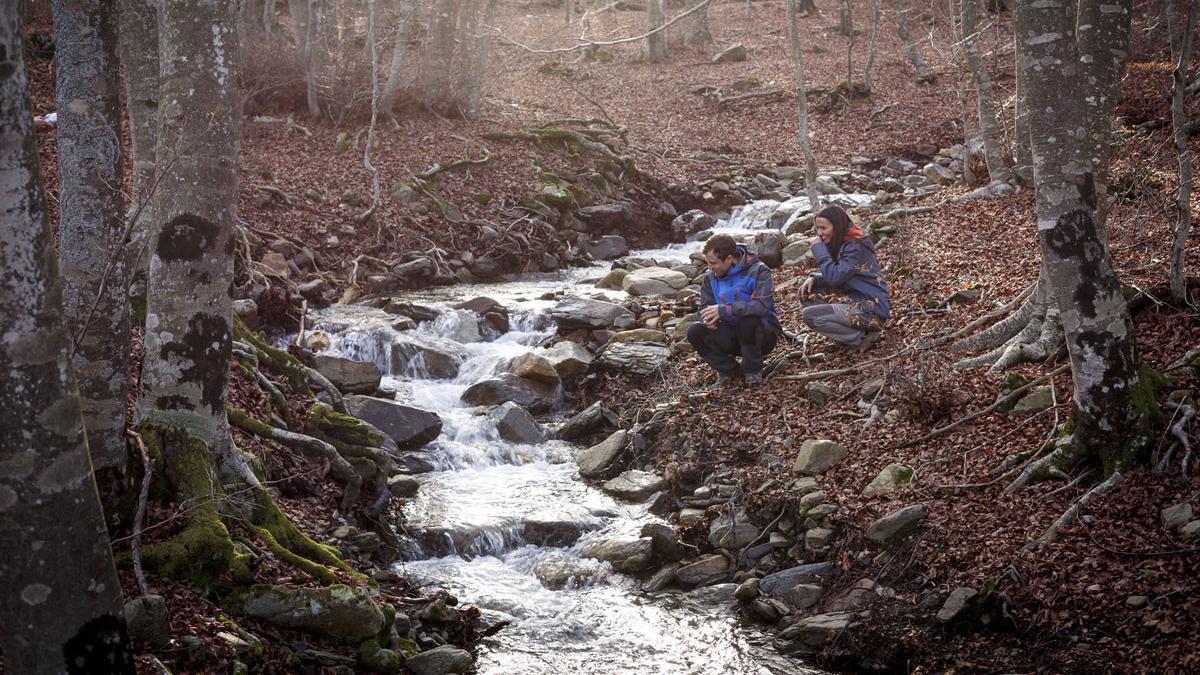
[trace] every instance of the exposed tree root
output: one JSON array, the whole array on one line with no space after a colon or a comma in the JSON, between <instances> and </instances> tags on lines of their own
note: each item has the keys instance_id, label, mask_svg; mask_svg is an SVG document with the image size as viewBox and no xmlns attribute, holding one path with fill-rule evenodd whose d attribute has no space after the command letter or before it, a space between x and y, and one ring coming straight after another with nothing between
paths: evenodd
<instances>
[{"instance_id":1,"label":"exposed tree root","mask_svg":"<svg viewBox=\"0 0 1200 675\"><path fill-rule=\"evenodd\" d=\"M1039 281L1034 290L1015 312L981 332L953 343L952 350L963 352L987 351L980 355L963 359L954 364L955 368L962 369L989 366L989 372L996 373L1019 363L1044 361L1055 355L1064 346L1064 337L1061 322L1046 285Z\"/></svg>"},{"instance_id":2,"label":"exposed tree root","mask_svg":"<svg viewBox=\"0 0 1200 675\"><path fill-rule=\"evenodd\" d=\"M265 365L273 371L286 376L294 391L311 395L311 387L315 386L326 394L335 410L345 413L346 409L341 393L331 382L316 370L309 367L284 350L273 347L261 337L248 329L238 316L234 315L234 349L243 353L253 354L257 360L259 368Z\"/></svg>"},{"instance_id":3,"label":"exposed tree root","mask_svg":"<svg viewBox=\"0 0 1200 675\"><path fill-rule=\"evenodd\" d=\"M1163 473L1167 470L1176 448L1182 448L1184 452L1181 462L1181 476L1185 481L1189 479L1190 462L1193 450L1188 434L1188 427L1196 414L1196 408L1183 401L1168 401L1167 405L1173 407L1175 411L1168 433L1175 439L1164 454L1154 470L1158 473Z\"/></svg>"},{"instance_id":4,"label":"exposed tree root","mask_svg":"<svg viewBox=\"0 0 1200 675\"><path fill-rule=\"evenodd\" d=\"M1070 434L1066 434L1048 442L1038 450L1044 450L1049 446L1054 449L1048 454L1029 463L1017 478L1012 481L1004 490L1004 494L1010 494L1032 482L1051 477L1057 472L1063 472L1081 459L1080 453L1076 447Z\"/></svg>"},{"instance_id":5,"label":"exposed tree root","mask_svg":"<svg viewBox=\"0 0 1200 675\"><path fill-rule=\"evenodd\" d=\"M1051 542L1056 539L1061 528L1073 523L1082 509L1088 506L1092 498L1103 494L1117 487L1121 483L1123 476L1120 471L1115 471L1106 480L1098 484L1082 496L1063 513L1035 542L1031 542L1030 548L1039 547Z\"/></svg>"},{"instance_id":6,"label":"exposed tree root","mask_svg":"<svg viewBox=\"0 0 1200 675\"><path fill-rule=\"evenodd\" d=\"M553 146L562 146L581 153L590 152L606 159L615 164L618 171L623 174L636 174L635 160L627 155L621 155L603 140L603 136L610 134L610 130L600 129L536 128L528 130L509 132L492 132L483 134L484 138L491 140L518 140Z\"/></svg>"}]
</instances>

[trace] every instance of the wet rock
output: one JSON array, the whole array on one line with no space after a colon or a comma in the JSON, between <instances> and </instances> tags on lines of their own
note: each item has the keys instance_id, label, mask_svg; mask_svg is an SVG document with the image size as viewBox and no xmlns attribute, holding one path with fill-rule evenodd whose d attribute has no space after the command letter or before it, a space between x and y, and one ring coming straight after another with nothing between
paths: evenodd
<instances>
[{"instance_id":1,"label":"wet rock","mask_svg":"<svg viewBox=\"0 0 1200 675\"><path fill-rule=\"evenodd\" d=\"M621 290L623 281L629 270L621 268L614 268L607 273L600 281L595 284L597 288L612 290Z\"/></svg>"},{"instance_id":2,"label":"wet rock","mask_svg":"<svg viewBox=\"0 0 1200 675\"><path fill-rule=\"evenodd\" d=\"M410 450L399 452L395 457L395 470L407 474L421 474L433 472L438 468L430 455L424 452Z\"/></svg>"},{"instance_id":3,"label":"wet rock","mask_svg":"<svg viewBox=\"0 0 1200 675\"><path fill-rule=\"evenodd\" d=\"M368 590L338 585L320 588L288 588L276 586L256 585L229 599L229 606L237 613L264 620L279 627L305 631L349 642L359 642L378 635L385 625L384 613L370 596Z\"/></svg>"},{"instance_id":4,"label":"wet rock","mask_svg":"<svg viewBox=\"0 0 1200 675\"><path fill-rule=\"evenodd\" d=\"M640 342L660 344L667 344L669 340L668 336L662 331L644 328L621 331L616 333L609 339L609 343L625 343Z\"/></svg>"},{"instance_id":5,"label":"wet rock","mask_svg":"<svg viewBox=\"0 0 1200 675\"><path fill-rule=\"evenodd\" d=\"M479 296L463 302L453 305L454 309L469 311L481 316L494 312L499 314L508 315L508 310L503 305L494 299L483 296Z\"/></svg>"},{"instance_id":6,"label":"wet rock","mask_svg":"<svg viewBox=\"0 0 1200 675\"><path fill-rule=\"evenodd\" d=\"M967 587L958 587L952 592L937 614L938 620L947 623L956 620L967 609L968 603L979 594L975 589Z\"/></svg>"},{"instance_id":7,"label":"wet rock","mask_svg":"<svg viewBox=\"0 0 1200 675\"><path fill-rule=\"evenodd\" d=\"M911 483L913 478L913 469L897 462L885 467L862 491L862 495L866 497L873 497L892 493Z\"/></svg>"},{"instance_id":8,"label":"wet rock","mask_svg":"<svg viewBox=\"0 0 1200 675\"><path fill-rule=\"evenodd\" d=\"M677 572L681 565L675 561L662 567L649 579L642 586L642 590L646 592L656 592L661 590L675 581Z\"/></svg>"},{"instance_id":9,"label":"wet rock","mask_svg":"<svg viewBox=\"0 0 1200 675\"><path fill-rule=\"evenodd\" d=\"M442 338L414 333L398 333L392 340L392 371L419 379L452 379L458 375L459 369L468 356L467 352L456 342Z\"/></svg>"},{"instance_id":10,"label":"wet rock","mask_svg":"<svg viewBox=\"0 0 1200 675\"><path fill-rule=\"evenodd\" d=\"M552 363L544 357L532 352L527 352L515 358L509 367L509 371L516 376L539 382L547 385L554 386L559 384L560 378L559 374Z\"/></svg>"},{"instance_id":11,"label":"wet rock","mask_svg":"<svg viewBox=\"0 0 1200 675\"><path fill-rule=\"evenodd\" d=\"M760 595L759 586L760 580L757 578L751 578L741 583L735 591L734 596L737 600L744 602L749 602L756 599Z\"/></svg>"},{"instance_id":12,"label":"wet rock","mask_svg":"<svg viewBox=\"0 0 1200 675\"><path fill-rule=\"evenodd\" d=\"M471 405L478 406L493 406L512 401L534 413L545 412L551 409L560 399L559 388L508 373L503 373L495 378L484 380L468 387L461 396L462 400Z\"/></svg>"},{"instance_id":13,"label":"wet rock","mask_svg":"<svg viewBox=\"0 0 1200 675\"><path fill-rule=\"evenodd\" d=\"M703 230L712 228L716 223L716 219L712 216L699 209L694 209L677 216L672 223L672 229L677 239L682 240Z\"/></svg>"},{"instance_id":14,"label":"wet rock","mask_svg":"<svg viewBox=\"0 0 1200 675\"><path fill-rule=\"evenodd\" d=\"M604 235L595 240L584 242L582 247L586 253L596 260L609 260L617 258L629 252L628 245L624 237L617 235Z\"/></svg>"},{"instance_id":15,"label":"wet rock","mask_svg":"<svg viewBox=\"0 0 1200 675\"><path fill-rule=\"evenodd\" d=\"M474 659L469 652L446 645L442 645L430 650L425 651L408 658L404 663L405 667L415 675L445 675L465 673L474 666Z\"/></svg>"},{"instance_id":16,"label":"wet rock","mask_svg":"<svg viewBox=\"0 0 1200 675\"><path fill-rule=\"evenodd\" d=\"M695 508L683 508L679 514L679 523L686 526L695 523L704 517L705 509Z\"/></svg>"},{"instance_id":17,"label":"wet rock","mask_svg":"<svg viewBox=\"0 0 1200 675\"><path fill-rule=\"evenodd\" d=\"M713 547L735 550L740 549L757 539L761 530L750 521L745 513L740 511L735 513L725 513L711 522L709 528L709 542Z\"/></svg>"},{"instance_id":18,"label":"wet rock","mask_svg":"<svg viewBox=\"0 0 1200 675\"><path fill-rule=\"evenodd\" d=\"M605 231L618 229L622 227L632 219L634 214L631 204L620 202L607 204L600 204L584 207L578 210L577 216L580 220L589 225L592 231L601 230Z\"/></svg>"},{"instance_id":19,"label":"wet rock","mask_svg":"<svg viewBox=\"0 0 1200 675\"><path fill-rule=\"evenodd\" d=\"M659 523L648 523L640 530L640 537L651 539L655 560L672 562L680 560L683 556L683 549L679 542L678 536L673 527Z\"/></svg>"},{"instance_id":20,"label":"wet rock","mask_svg":"<svg viewBox=\"0 0 1200 675\"><path fill-rule=\"evenodd\" d=\"M1173 530L1183 525L1192 519L1193 515L1193 508L1189 502L1183 502L1166 508L1161 510L1161 519L1164 529L1168 531Z\"/></svg>"},{"instance_id":21,"label":"wet rock","mask_svg":"<svg viewBox=\"0 0 1200 675\"><path fill-rule=\"evenodd\" d=\"M146 643L153 647L162 647L170 642L170 619L168 607L165 599L159 595L148 594L136 597L125 603L123 613L130 640Z\"/></svg>"},{"instance_id":22,"label":"wet rock","mask_svg":"<svg viewBox=\"0 0 1200 675\"><path fill-rule=\"evenodd\" d=\"M415 304L393 298L383 308L386 313L404 316L409 318L418 323L436 319L440 312L434 308L422 305Z\"/></svg>"},{"instance_id":23,"label":"wet rock","mask_svg":"<svg viewBox=\"0 0 1200 675\"><path fill-rule=\"evenodd\" d=\"M438 324L443 337L458 343L466 344L484 341L484 336L481 330L479 315L467 310L452 310L439 316Z\"/></svg>"},{"instance_id":24,"label":"wet rock","mask_svg":"<svg viewBox=\"0 0 1200 675\"><path fill-rule=\"evenodd\" d=\"M391 401L362 395L353 395L345 398L346 407L350 414L371 424L395 441L398 448L405 449L417 448L437 438L443 426L442 421L436 413Z\"/></svg>"},{"instance_id":25,"label":"wet rock","mask_svg":"<svg viewBox=\"0 0 1200 675\"><path fill-rule=\"evenodd\" d=\"M852 613L831 613L802 618L776 635L775 644L780 651L786 653L816 653L825 645L833 640L851 625Z\"/></svg>"},{"instance_id":26,"label":"wet rock","mask_svg":"<svg viewBox=\"0 0 1200 675\"><path fill-rule=\"evenodd\" d=\"M616 497L629 501L636 502L643 501L652 494L663 489L666 485L665 479L653 473L634 469L624 472L603 484L602 489Z\"/></svg>"},{"instance_id":27,"label":"wet rock","mask_svg":"<svg viewBox=\"0 0 1200 675\"><path fill-rule=\"evenodd\" d=\"M378 367L374 363L357 361L327 354L317 354L314 360L314 368L323 375L343 393L360 394L367 394L372 393L378 389L381 379L381 373Z\"/></svg>"},{"instance_id":28,"label":"wet rock","mask_svg":"<svg viewBox=\"0 0 1200 675\"><path fill-rule=\"evenodd\" d=\"M694 589L686 595L689 602L703 606L731 608L735 601L734 593L736 592L738 584L734 583L720 583Z\"/></svg>"},{"instance_id":29,"label":"wet rock","mask_svg":"<svg viewBox=\"0 0 1200 675\"><path fill-rule=\"evenodd\" d=\"M597 529L600 525L595 521L590 522L557 520L532 520L525 522L523 530L523 538L525 542L542 546L559 547L572 546L586 532Z\"/></svg>"},{"instance_id":30,"label":"wet rock","mask_svg":"<svg viewBox=\"0 0 1200 675\"><path fill-rule=\"evenodd\" d=\"M624 430L618 430L602 442L579 453L576 459L580 475L586 478L593 478L605 473L612 468L624 449L628 438L628 432Z\"/></svg>"},{"instance_id":31,"label":"wet rock","mask_svg":"<svg viewBox=\"0 0 1200 675\"><path fill-rule=\"evenodd\" d=\"M592 561L564 557L548 558L540 562L534 567L533 574L546 588L553 590L559 590L586 582L598 576L600 571Z\"/></svg>"},{"instance_id":32,"label":"wet rock","mask_svg":"<svg viewBox=\"0 0 1200 675\"><path fill-rule=\"evenodd\" d=\"M711 63L723 63L742 62L746 61L748 57L748 53L744 44L740 43L735 43L712 57Z\"/></svg>"},{"instance_id":33,"label":"wet rock","mask_svg":"<svg viewBox=\"0 0 1200 675\"><path fill-rule=\"evenodd\" d=\"M629 272L622 281L622 289L633 296L661 295L674 295L677 291L686 287L691 280L682 273L665 268L657 267L647 267Z\"/></svg>"},{"instance_id":34,"label":"wet rock","mask_svg":"<svg viewBox=\"0 0 1200 675\"><path fill-rule=\"evenodd\" d=\"M388 478L388 488L394 498L413 498L418 494L420 487L420 481L408 475L398 475Z\"/></svg>"},{"instance_id":35,"label":"wet rock","mask_svg":"<svg viewBox=\"0 0 1200 675\"><path fill-rule=\"evenodd\" d=\"M789 591L802 583L811 582L815 577L829 573L834 568L831 562L819 562L792 567L763 577L760 582L760 590L764 593L775 597L784 598Z\"/></svg>"},{"instance_id":36,"label":"wet rock","mask_svg":"<svg viewBox=\"0 0 1200 675\"><path fill-rule=\"evenodd\" d=\"M558 430L556 436L562 440L577 441L587 437L607 426L611 426L614 422L613 416L605 412L600 402L596 402L571 418Z\"/></svg>"},{"instance_id":37,"label":"wet rock","mask_svg":"<svg viewBox=\"0 0 1200 675\"><path fill-rule=\"evenodd\" d=\"M882 517L876 521L866 530L865 535L868 539L883 544L889 544L900 540L915 532L921 522L927 515L926 507L922 504L918 504L899 509Z\"/></svg>"},{"instance_id":38,"label":"wet rock","mask_svg":"<svg viewBox=\"0 0 1200 675\"><path fill-rule=\"evenodd\" d=\"M849 450L843 446L831 440L810 439L803 442L792 469L797 473L806 474L819 474L848 457Z\"/></svg>"},{"instance_id":39,"label":"wet rock","mask_svg":"<svg viewBox=\"0 0 1200 675\"><path fill-rule=\"evenodd\" d=\"M692 586L701 584L719 576L723 576L727 572L730 563L725 556L718 554L709 554L700 557L690 563L681 566L676 573L676 578L679 583Z\"/></svg>"},{"instance_id":40,"label":"wet rock","mask_svg":"<svg viewBox=\"0 0 1200 675\"><path fill-rule=\"evenodd\" d=\"M649 568L653 561L652 541L646 539L634 540L604 540L587 545L584 550L585 556L610 562L617 571L628 573L638 572Z\"/></svg>"},{"instance_id":41,"label":"wet rock","mask_svg":"<svg viewBox=\"0 0 1200 675\"><path fill-rule=\"evenodd\" d=\"M625 317L634 318L632 313L620 305L614 303L576 296L569 296L563 300L551 310L550 314L552 319L563 329L583 328L602 329L610 327L618 318Z\"/></svg>"},{"instance_id":42,"label":"wet rock","mask_svg":"<svg viewBox=\"0 0 1200 675\"><path fill-rule=\"evenodd\" d=\"M539 425L525 409L513 402L507 402L490 411L489 415L494 421L501 438L512 442L528 444L542 443L545 439L545 435Z\"/></svg>"},{"instance_id":43,"label":"wet rock","mask_svg":"<svg viewBox=\"0 0 1200 675\"><path fill-rule=\"evenodd\" d=\"M593 359L590 353L579 344L569 340L565 340L546 349L541 355L549 362L560 378L567 378L582 375L588 371Z\"/></svg>"},{"instance_id":44,"label":"wet rock","mask_svg":"<svg viewBox=\"0 0 1200 675\"><path fill-rule=\"evenodd\" d=\"M666 346L647 343L609 343L598 357L598 363L606 369L620 371L638 375L646 375L659 369L666 362L671 352Z\"/></svg>"}]
</instances>

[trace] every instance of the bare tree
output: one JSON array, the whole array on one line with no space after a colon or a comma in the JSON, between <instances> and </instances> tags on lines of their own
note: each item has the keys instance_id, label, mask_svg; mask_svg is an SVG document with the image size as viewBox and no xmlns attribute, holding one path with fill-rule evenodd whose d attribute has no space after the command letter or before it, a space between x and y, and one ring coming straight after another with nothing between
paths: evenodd
<instances>
[{"instance_id":1,"label":"bare tree","mask_svg":"<svg viewBox=\"0 0 1200 675\"><path fill-rule=\"evenodd\" d=\"M411 3L406 1L400 1L396 10L396 24L393 51L388 71L387 79L380 96L379 112L386 116L392 114L400 87L400 81L404 60L404 45L407 37L412 15L415 9Z\"/></svg>"},{"instance_id":2,"label":"bare tree","mask_svg":"<svg viewBox=\"0 0 1200 675\"><path fill-rule=\"evenodd\" d=\"M852 36L854 31L852 15L849 0L840 0L839 9L839 33L844 36Z\"/></svg>"},{"instance_id":3,"label":"bare tree","mask_svg":"<svg viewBox=\"0 0 1200 675\"><path fill-rule=\"evenodd\" d=\"M380 110L380 95L378 71L378 54L376 30L376 0L367 0L368 15L367 36L371 78L371 114L363 156L364 167L372 177L372 200L368 209L356 218L359 223L368 223L379 206L381 195L381 186L379 170L371 162L371 153L375 144L376 129Z\"/></svg>"},{"instance_id":4,"label":"bare tree","mask_svg":"<svg viewBox=\"0 0 1200 675\"><path fill-rule=\"evenodd\" d=\"M991 181L1011 182L1011 177L1000 146L1001 130L996 114L990 77L986 65L980 55L978 46L979 24L979 0L961 0L961 44L969 68L975 82L977 112L987 167Z\"/></svg>"},{"instance_id":5,"label":"bare tree","mask_svg":"<svg viewBox=\"0 0 1200 675\"><path fill-rule=\"evenodd\" d=\"M1172 52L1176 62L1173 74L1172 123L1179 165L1180 185L1177 197L1178 218L1172 249L1170 269L1170 284L1172 301L1183 304L1188 302L1185 272L1185 258L1186 244L1190 229L1190 204L1193 168L1193 154L1188 143L1189 120L1185 110L1186 76L1189 64L1197 21L1197 9L1195 1L1171 0L1166 7L1171 37Z\"/></svg>"},{"instance_id":6,"label":"bare tree","mask_svg":"<svg viewBox=\"0 0 1200 675\"><path fill-rule=\"evenodd\" d=\"M159 78L157 1L152 0L119 0L119 59L123 72L126 112L129 120L132 166L132 197L129 204L130 218L134 218L124 264L128 271L126 281L136 283L136 302L144 309L145 250L148 245L152 220L150 210L146 207L156 176L156 144L159 98Z\"/></svg>"},{"instance_id":7,"label":"bare tree","mask_svg":"<svg viewBox=\"0 0 1200 675\"><path fill-rule=\"evenodd\" d=\"M714 43L710 28L707 3L702 8L678 21L675 28L669 32L668 39L669 43L681 45L710 45ZM673 17L682 14L699 4L704 0L667 0L667 10Z\"/></svg>"},{"instance_id":8,"label":"bare tree","mask_svg":"<svg viewBox=\"0 0 1200 675\"><path fill-rule=\"evenodd\" d=\"M956 72L955 81L963 135L963 141L960 145L959 159L962 165L962 179L964 184L971 185L975 183L975 175L971 164L970 121L971 117L969 104L967 96L967 70L963 50L954 49ZM953 0L948 0L947 7L951 32L956 43L962 43L961 23L958 19L957 3Z\"/></svg>"},{"instance_id":9,"label":"bare tree","mask_svg":"<svg viewBox=\"0 0 1200 675\"><path fill-rule=\"evenodd\" d=\"M59 254L64 287L63 300L74 342L73 362L92 461L110 518L114 516L126 473L125 412L128 386L127 363L130 351L130 319L124 281L124 251L125 215L123 207L120 96L117 63L117 16L101 0L54 0L52 7L56 40L56 85L60 194Z\"/></svg>"},{"instance_id":10,"label":"bare tree","mask_svg":"<svg viewBox=\"0 0 1200 675\"><path fill-rule=\"evenodd\" d=\"M805 72L797 25L796 7L799 0L788 0L787 9L787 16L790 46L797 92L799 124L799 138L802 150L805 157L806 171L805 187L811 208L815 210L819 203L819 196L816 188L817 168L811 145L807 105Z\"/></svg>"},{"instance_id":11,"label":"bare tree","mask_svg":"<svg viewBox=\"0 0 1200 675\"><path fill-rule=\"evenodd\" d=\"M645 61L653 63L658 63L666 60L668 51L666 36L663 31L659 30L664 24L666 20L663 4L664 0L648 0L647 28L651 33L646 38Z\"/></svg>"},{"instance_id":12,"label":"bare tree","mask_svg":"<svg viewBox=\"0 0 1200 675\"><path fill-rule=\"evenodd\" d=\"M22 48L20 16L16 2L0 8L0 120L0 212L6 234L0 242L0 267L6 271L0 283L0 312L5 318L4 338L0 340L0 372L5 373L5 386L0 387L0 407L5 411L0 443L0 537L8 553L0 557L0 639L6 672L15 675L74 672L134 673L121 612L121 594L93 477L69 355L70 349L52 231L39 169Z\"/></svg>"},{"instance_id":13,"label":"bare tree","mask_svg":"<svg viewBox=\"0 0 1200 675\"><path fill-rule=\"evenodd\" d=\"M873 0L873 9L870 40L867 63L865 67L863 80L865 92L871 93L872 88L872 74L876 56L878 36L879 32L881 15L881 0Z\"/></svg>"},{"instance_id":14,"label":"bare tree","mask_svg":"<svg viewBox=\"0 0 1200 675\"><path fill-rule=\"evenodd\" d=\"M470 66L467 73L466 112L470 115L478 114L482 105L482 91L486 70L489 65L491 56L492 37L490 27L494 24L496 0L487 0L483 10L482 23L485 30L481 30L478 17L472 20L469 34L463 37L469 40L470 52Z\"/></svg>"},{"instance_id":15,"label":"bare tree","mask_svg":"<svg viewBox=\"0 0 1200 675\"><path fill-rule=\"evenodd\" d=\"M894 16L898 34L905 44L909 59L917 73L918 82L933 82L935 78L929 69L916 42L909 31L908 22L908 11L906 0L894 0Z\"/></svg>"},{"instance_id":16,"label":"bare tree","mask_svg":"<svg viewBox=\"0 0 1200 675\"><path fill-rule=\"evenodd\" d=\"M1014 160L1013 173L1025 183L1030 183L1033 179L1033 160L1030 142L1027 87L1018 67L1016 77L1014 125L1014 136L1012 146L1012 155Z\"/></svg>"}]
</instances>

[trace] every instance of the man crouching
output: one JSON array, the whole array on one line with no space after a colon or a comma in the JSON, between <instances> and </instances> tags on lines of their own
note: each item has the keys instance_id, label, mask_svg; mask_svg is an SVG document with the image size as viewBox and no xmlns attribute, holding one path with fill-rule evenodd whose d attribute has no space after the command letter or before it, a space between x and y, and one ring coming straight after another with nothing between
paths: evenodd
<instances>
[{"instance_id":1,"label":"man crouching","mask_svg":"<svg viewBox=\"0 0 1200 675\"><path fill-rule=\"evenodd\" d=\"M718 372L718 386L729 387L740 372L748 386L762 382L763 356L774 349L782 329L777 317L773 297L773 281L770 269L727 235L714 235L706 241L703 251L708 267L701 289L700 321L689 326L687 338L706 363ZM741 365L735 358L741 355Z\"/></svg>"}]
</instances>

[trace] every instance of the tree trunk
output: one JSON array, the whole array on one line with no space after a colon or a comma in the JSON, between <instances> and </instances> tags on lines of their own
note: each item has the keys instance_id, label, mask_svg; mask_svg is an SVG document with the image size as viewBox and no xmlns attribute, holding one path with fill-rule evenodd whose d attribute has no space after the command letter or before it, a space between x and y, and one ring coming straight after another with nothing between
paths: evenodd
<instances>
[{"instance_id":1,"label":"tree trunk","mask_svg":"<svg viewBox=\"0 0 1200 675\"><path fill-rule=\"evenodd\" d=\"M676 22L668 31L668 43L681 46L700 45L712 45L714 41L709 24L708 5ZM673 16L677 16L693 8L704 0L667 0L667 13Z\"/></svg>"},{"instance_id":2,"label":"tree trunk","mask_svg":"<svg viewBox=\"0 0 1200 675\"><path fill-rule=\"evenodd\" d=\"M409 13L414 9L406 2L400 2L397 10L395 42L389 67L387 79L380 97L379 112L386 116L392 114L400 87L400 81L404 59L404 42L407 36L410 17Z\"/></svg>"},{"instance_id":3,"label":"tree trunk","mask_svg":"<svg viewBox=\"0 0 1200 675\"><path fill-rule=\"evenodd\" d=\"M645 61L652 63L658 63L666 60L668 47L665 32L659 31L647 36L646 41ZM648 4L647 18L648 18L647 28L652 31L662 26L666 20L663 5L664 0L647 0Z\"/></svg>"},{"instance_id":4,"label":"tree trunk","mask_svg":"<svg viewBox=\"0 0 1200 675\"><path fill-rule=\"evenodd\" d=\"M881 0L874 0L870 40L867 63L865 67L863 80L865 92L870 93L872 90L872 73L876 56L877 48L877 41L879 32L881 15Z\"/></svg>"},{"instance_id":5,"label":"tree trunk","mask_svg":"<svg viewBox=\"0 0 1200 675\"><path fill-rule=\"evenodd\" d=\"M125 219L122 190L121 114L117 54L117 16L99 0L55 0L52 4L56 50L56 92L60 194L59 254L63 284L63 302L74 350L73 366L94 470L110 520L119 519L118 500L126 491L126 464L125 411L128 386L127 363L130 351L130 320L125 281L127 271L124 251Z\"/></svg>"},{"instance_id":6,"label":"tree trunk","mask_svg":"<svg viewBox=\"0 0 1200 675\"><path fill-rule=\"evenodd\" d=\"M1013 173L1018 176L1026 185L1033 181L1033 160L1030 142L1030 132L1026 86L1024 77L1017 67L1016 82L1014 128L1014 138L1012 152L1014 160Z\"/></svg>"},{"instance_id":7,"label":"tree trunk","mask_svg":"<svg viewBox=\"0 0 1200 675\"><path fill-rule=\"evenodd\" d=\"M129 121L132 156L132 196L129 215L134 221L126 258L131 280L138 284L137 301L144 308L144 279L147 262L145 254L148 247L152 221L149 203L156 176L156 144L159 106L158 3L153 0L120 0L119 9L120 24L119 29L120 62L123 69L126 111Z\"/></svg>"},{"instance_id":8,"label":"tree trunk","mask_svg":"<svg viewBox=\"0 0 1200 675\"><path fill-rule=\"evenodd\" d=\"M305 18L302 56L304 65L306 81L306 100L310 116L320 118L322 111L320 96L320 83L322 64L329 59L328 44L322 38L326 28L322 0L307 0L307 6L303 13Z\"/></svg>"},{"instance_id":9,"label":"tree trunk","mask_svg":"<svg viewBox=\"0 0 1200 675\"><path fill-rule=\"evenodd\" d=\"M844 36L852 36L854 31L851 9L849 0L840 0L839 13L839 33Z\"/></svg>"},{"instance_id":10,"label":"tree trunk","mask_svg":"<svg viewBox=\"0 0 1200 675\"><path fill-rule=\"evenodd\" d=\"M1115 48L1110 41L1114 35L1129 35L1130 11L1130 0L1118 0L1104 3L1095 1L1079 3L1078 18L1080 29L1076 39L1081 52L1088 56L1080 74L1092 88L1087 103L1089 113L1087 119L1092 155L1095 159L1094 177L1096 188L1096 203L1101 215L1100 222L1105 224L1108 205L1108 166L1112 151L1114 109L1128 58L1128 37Z\"/></svg>"},{"instance_id":11,"label":"tree trunk","mask_svg":"<svg viewBox=\"0 0 1200 675\"><path fill-rule=\"evenodd\" d=\"M128 651L118 582L93 477L69 357L69 344L52 232L39 169L21 41L21 25L16 2L0 6L0 88L0 213L5 229L4 241L0 243L0 267L7 271L0 285L0 315L5 317L4 339L0 340L0 370L7 378L0 392L4 421L0 427L0 538L8 553L0 558L0 578L5 588L0 597L0 641L6 672L15 675L75 672L134 673L132 656Z\"/></svg>"},{"instance_id":12,"label":"tree trunk","mask_svg":"<svg viewBox=\"0 0 1200 675\"><path fill-rule=\"evenodd\" d=\"M790 46L797 92L799 124L799 137L806 164L806 176L805 187L811 208L815 211L820 203L816 187L817 167L810 142L806 92L805 71L796 21L796 8L797 0L788 0L787 9L787 16Z\"/></svg>"},{"instance_id":13,"label":"tree trunk","mask_svg":"<svg viewBox=\"0 0 1200 675\"><path fill-rule=\"evenodd\" d=\"M380 97L378 71L378 58L377 39L375 27L376 23L376 0L367 0L367 37L371 79L371 114L363 158L364 167L372 177L372 200L368 209L356 219L360 223L367 223L374 215L380 202L381 194L381 187L379 171L371 162L371 152L374 147L377 124L379 115Z\"/></svg>"},{"instance_id":14,"label":"tree trunk","mask_svg":"<svg viewBox=\"0 0 1200 675\"><path fill-rule=\"evenodd\" d=\"M482 20L483 26L490 30L481 30L478 21L472 22L472 34L464 36L471 46L470 63L468 74L466 105L466 113L472 117L479 113L482 105L482 89L485 78L485 72L490 62L492 42L490 28L494 23L496 0L486 0Z\"/></svg>"},{"instance_id":15,"label":"tree trunk","mask_svg":"<svg viewBox=\"0 0 1200 675\"><path fill-rule=\"evenodd\" d=\"M297 54L306 62L307 47L309 32L309 0L287 0Z\"/></svg>"},{"instance_id":16,"label":"tree trunk","mask_svg":"<svg viewBox=\"0 0 1200 675\"><path fill-rule=\"evenodd\" d=\"M966 68L961 50L955 50L956 88L960 109L963 137L959 159L962 165L962 180L965 185L973 185L975 181L975 175L971 165L970 132L970 118L969 107L967 99ZM961 24L956 17L956 0L949 0L947 6L951 33L954 37L955 42L962 42Z\"/></svg>"},{"instance_id":17,"label":"tree trunk","mask_svg":"<svg viewBox=\"0 0 1200 675\"><path fill-rule=\"evenodd\" d=\"M1176 62L1173 75L1172 123L1179 167L1180 187L1177 197L1178 218L1172 249L1170 268L1170 284L1172 301L1181 305L1187 303L1185 268L1185 257L1186 245L1190 230L1190 203L1193 167L1193 153L1188 144L1188 132L1189 122L1185 107L1186 78L1197 21L1197 9L1194 1L1172 0L1166 9L1170 28L1172 49Z\"/></svg>"},{"instance_id":18,"label":"tree trunk","mask_svg":"<svg viewBox=\"0 0 1200 675\"><path fill-rule=\"evenodd\" d=\"M978 0L961 0L961 41L964 54L975 84L977 100L977 111L984 150L985 159L991 181L1011 182L1011 178L1003 156L1000 143L1001 133L1000 126L996 114L990 77L978 50L979 9Z\"/></svg>"},{"instance_id":19,"label":"tree trunk","mask_svg":"<svg viewBox=\"0 0 1200 675\"><path fill-rule=\"evenodd\" d=\"M1037 218L1046 269L1065 333L1073 373L1073 430L1069 446L1074 457L1094 456L1102 461L1105 476L1125 470L1150 439L1149 423L1156 408L1149 382L1142 380L1132 320L1111 262L1102 210L1097 202L1096 173L1103 169L1095 161L1093 138L1079 132L1079 125L1097 117L1108 121L1114 101L1102 94L1111 84L1088 79L1089 61L1105 58L1107 54L1126 53L1129 37L1129 0L1123 0L1117 6L1125 19L1097 24L1076 16L1076 4L1021 3L1017 11L1018 57L1030 100L1040 103L1029 107L1037 202ZM1076 34L1076 24L1099 32L1093 35ZM1119 79L1120 71L1105 65L1108 74Z\"/></svg>"},{"instance_id":20,"label":"tree trunk","mask_svg":"<svg viewBox=\"0 0 1200 675\"><path fill-rule=\"evenodd\" d=\"M457 38L455 30L460 3L455 0L438 0L433 8L433 14L429 23L429 31L422 49L423 56L421 66L423 95L427 101L439 105L454 100L451 90L452 75Z\"/></svg>"},{"instance_id":21,"label":"tree trunk","mask_svg":"<svg viewBox=\"0 0 1200 675\"><path fill-rule=\"evenodd\" d=\"M933 82L935 78L930 71L924 59L916 42L909 31L908 24L908 9L905 0L894 0L894 16L898 34L905 44L909 59L917 73L918 82Z\"/></svg>"}]
</instances>

